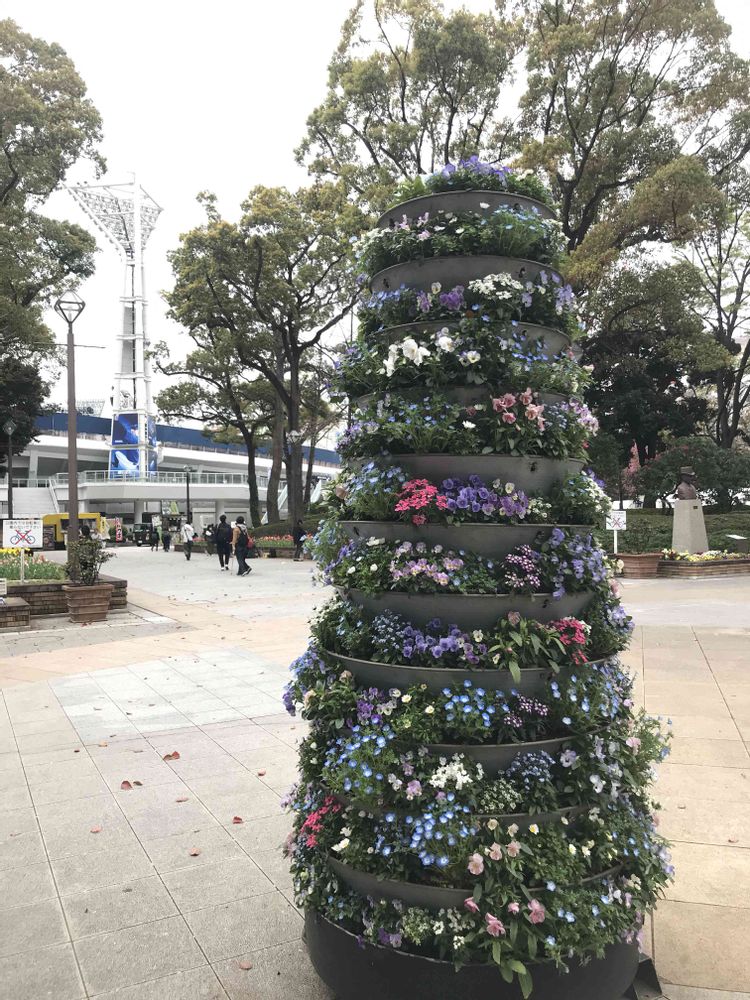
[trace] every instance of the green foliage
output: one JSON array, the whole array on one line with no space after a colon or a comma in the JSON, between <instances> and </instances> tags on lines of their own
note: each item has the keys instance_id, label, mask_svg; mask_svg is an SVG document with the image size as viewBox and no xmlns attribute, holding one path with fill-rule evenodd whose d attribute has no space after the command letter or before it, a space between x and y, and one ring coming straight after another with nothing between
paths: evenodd
<instances>
[{"instance_id":1,"label":"green foliage","mask_svg":"<svg viewBox=\"0 0 750 1000\"><path fill-rule=\"evenodd\" d=\"M25 557L24 576L26 580L65 580L65 570L61 565L46 560L44 556L27 553ZM0 576L15 581L20 580L20 552L16 550L0 550Z\"/></svg>"},{"instance_id":2,"label":"green foliage","mask_svg":"<svg viewBox=\"0 0 750 1000\"><path fill-rule=\"evenodd\" d=\"M744 448L724 449L717 446L711 439L699 437L673 441L671 447L638 471L635 477L636 485L640 492L655 494L665 502L667 497L674 492L679 481L679 469L684 466L692 466L697 476L699 493L705 502L716 503L720 510L728 510L737 502L739 494L750 489L750 451Z\"/></svg>"},{"instance_id":3,"label":"green foliage","mask_svg":"<svg viewBox=\"0 0 750 1000\"><path fill-rule=\"evenodd\" d=\"M658 551L671 548L672 540L672 519L668 512L632 509L628 510L628 531L618 534L618 547L621 552L645 551L639 547L642 535L639 530L640 525L645 524L649 528L648 542L650 551ZM728 538L728 534L737 534L750 538L750 508L745 507L728 514L705 513L704 516L710 549L734 551L738 549L737 543ZM612 546L612 532L600 532L604 544L611 552ZM636 528L635 537L631 533L631 526ZM587 611L587 619L591 621L590 611Z\"/></svg>"},{"instance_id":4,"label":"green foliage","mask_svg":"<svg viewBox=\"0 0 750 1000\"><path fill-rule=\"evenodd\" d=\"M96 539L80 537L76 542L68 542L68 558L66 566L66 573L72 584L83 586L93 586L98 582L101 568L104 563L113 557L114 553L106 551L102 543Z\"/></svg>"}]
</instances>

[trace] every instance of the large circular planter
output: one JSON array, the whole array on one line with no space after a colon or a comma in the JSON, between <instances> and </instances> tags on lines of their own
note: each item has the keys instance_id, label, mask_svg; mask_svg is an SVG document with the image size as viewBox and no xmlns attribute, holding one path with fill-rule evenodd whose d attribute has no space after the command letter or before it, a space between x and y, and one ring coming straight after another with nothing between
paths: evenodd
<instances>
[{"instance_id":1,"label":"large circular planter","mask_svg":"<svg viewBox=\"0 0 750 1000\"><path fill-rule=\"evenodd\" d=\"M305 942L314 968L338 1000L476 1000L524 1000L518 982L505 983L496 967L489 964L471 964L456 970L452 963L415 955L369 943L309 909L305 917ZM637 945L620 943L608 947L602 959L593 958L584 966L576 960L570 960L568 973L560 972L551 962L530 966L534 987L531 1000L620 1000L636 976L639 958Z\"/></svg>"},{"instance_id":2,"label":"large circular planter","mask_svg":"<svg viewBox=\"0 0 750 1000\"><path fill-rule=\"evenodd\" d=\"M542 271L551 276L555 274L562 284L562 279L557 270L549 265L525 259L491 255L425 258L427 259L395 264L379 272L371 279L370 287L373 292L394 290L404 286L411 288L426 289L436 282L449 288L459 285L467 286L470 281L483 278L489 275L504 273L521 282L536 279Z\"/></svg>"},{"instance_id":3,"label":"large circular planter","mask_svg":"<svg viewBox=\"0 0 750 1000\"><path fill-rule=\"evenodd\" d=\"M88 623L106 620L109 609L113 588L112 583L100 583L90 586L66 585L62 587L66 597L70 620L76 623Z\"/></svg>"},{"instance_id":4,"label":"large circular planter","mask_svg":"<svg viewBox=\"0 0 750 1000\"><path fill-rule=\"evenodd\" d=\"M581 525L527 524L508 525L500 524L463 524L453 525L433 524L415 525L404 522L354 521L340 521L340 525L349 538L383 538L390 542L423 542L430 546L439 545L454 551L468 551L486 558L499 559L507 555L520 545L540 545L548 539L556 526L570 534L586 535L591 533L593 526Z\"/></svg>"},{"instance_id":5,"label":"large circular planter","mask_svg":"<svg viewBox=\"0 0 750 1000\"><path fill-rule=\"evenodd\" d=\"M491 398L501 396L510 391L507 387L491 386L486 383L481 385L465 386L450 388L432 388L428 391L423 388L396 388L361 396L354 400L354 405L361 409L385 396L396 397L418 401L428 397L434 398L438 396L449 403L458 403L466 406L489 405ZM540 392L536 394L536 402L547 406L566 401L572 397L561 394Z\"/></svg>"},{"instance_id":6,"label":"large circular planter","mask_svg":"<svg viewBox=\"0 0 750 1000\"><path fill-rule=\"evenodd\" d=\"M376 687L382 690L388 690L394 687L404 689L417 685L425 685L427 690L437 693L446 687L462 686L466 679L474 685L490 691L512 691L530 697L544 692L551 679L566 674L570 668L566 667L560 672L544 668L525 668L520 671L520 679L516 682L507 670L425 667L384 663L354 658L340 654L323 651L325 655L334 658L352 673L358 684L367 687ZM588 666L605 663L610 657L589 661L577 669L584 669Z\"/></svg>"},{"instance_id":7,"label":"large circular planter","mask_svg":"<svg viewBox=\"0 0 750 1000\"><path fill-rule=\"evenodd\" d=\"M456 888L440 887L398 880L380 879L376 876L362 871L329 856L328 862L331 869L341 880L363 896L378 899L400 900L409 906L422 907L433 910L448 909L463 909L464 900L472 895L472 888ZM622 869L620 865L581 880L576 885L583 886L595 884L614 876ZM544 885L528 887L531 891L544 892ZM559 888L567 888L563 884Z\"/></svg>"},{"instance_id":8,"label":"large circular planter","mask_svg":"<svg viewBox=\"0 0 750 1000\"><path fill-rule=\"evenodd\" d=\"M439 213L458 213L472 212L478 215L490 214L499 208L509 208L526 212L534 212L544 218L551 219L556 218L555 212L546 204L528 196L507 192L472 190L447 191L423 196L397 204L381 216L376 225L379 229L394 228L400 224L405 216L409 220L421 217L427 212L432 220Z\"/></svg>"},{"instance_id":9,"label":"large circular planter","mask_svg":"<svg viewBox=\"0 0 750 1000\"><path fill-rule=\"evenodd\" d=\"M439 483L448 478L468 479L469 475L476 475L489 484L497 480L504 484L509 482L527 494L548 492L552 486L582 471L584 462L574 459L556 459L539 456L463 455L434 453L430 454L395 454L378 456L374 459L358 460L359 465L372 461L381 466L400 466L412 477L427 479L434 483Z\"/></svg>"},{"instance_id":10,"label":"large circular planter","mask_svg":"<svg viewBox=\"0 0 750 1000\"><path fill-rule=\"evenodd\" d=\"M625 553L620 554L616 557L621 560L623 564L622 576L626 578L654 578L658 576L659 565L663 557L662 552L650 552L633 554Z\"/></svg>"},{"instance_id":11,"label":"large circular planter","mask_svg":"<svg viewBox=\"0 0 750 1000\"><path fill-rule=\"evenodd\" d=\"M571 340L561 329L514 320L510 322L507 333L497 333L498 340L514 336L522 343L530 343L541 342L550 358L571 347ZM429 337L446 328L451 332L455 332L459 326L458 320L440 320L436 321L415 321L411 323L385 328L369 335L368 339L380 341L386 344L398 342L409 336L416 337L421 335Z\"/></svg>"},{"instance_id":12,"label":"large circular planter","mask_svg":"<svg viewBox=\"0 0 750 1000\"><path fill-rule=\"evenodd\" d=\"M445 594L408 594L391 592L369 595L357 590L336 588L338 592L360 606L367 617L372 618L386 611L397 613L413 624L424 625L436 618L448 623L455 623L465 629L487 629L512 611L518 611L521 616L547 622L570 616L579 617L591 599L591 593L566 594L561 599L554 599L551 594L538 594L533 596Z\"/></svg>"}]
</instances>

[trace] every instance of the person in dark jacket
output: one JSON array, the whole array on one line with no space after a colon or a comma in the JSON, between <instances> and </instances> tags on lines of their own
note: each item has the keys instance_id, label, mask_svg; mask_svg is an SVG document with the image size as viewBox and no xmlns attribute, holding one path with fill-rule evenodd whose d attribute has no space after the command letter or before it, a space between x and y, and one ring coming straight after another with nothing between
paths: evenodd
<instances>
[{"instance_id":1,"label":"person in dark jacket","mask_svg":"<svg viewBox=\"0 0 750 1000\"><path fill-rule=\"evenodd\" d=\"M251 567L247 566L246 560L247 554L250 544L249 536L244 517L240 516L236 519L232 541L234 553L238 564L238 570L237 575L242 576L248 575L251 571Z\"/></svg>"},{"instance_id":2,"label":"person in dark jacket","mask_svg":"<svg viewBox=\"0 0 750 1000\"><path fill-rule=\"evenodd\" d=\"M170 527L168 524L163 527L162 532L162 537L163 549L166 553L170 551L171 539L172 537Z\"/></svg>"},{"instance_id":3,"label":"person in dark jacket","mask_svg":"<svg viewBox=\"0 0 750 1000\"><path fill-rule=\"evenodd\" d=\"M214 539L219 558L221 571L229 571L229 562L231 557L232 539L233 532L231 527L227 522L226 515L222 514L220 517L214 533Z\"/></svg>"},{"instance_id":4,"label":"person in dark jacket","mask_svg":"<svg viewBox=\"0 0 750 1000\"><path fill-rule=\"evenodd\" d=\"M302 556L302 551L304 542L307 538L307 534L304 527L303 521L300 518L293 529L292 536L295 545L294 556L293 555L294 561L300 561Z\"/></svg>"}]
</instances>

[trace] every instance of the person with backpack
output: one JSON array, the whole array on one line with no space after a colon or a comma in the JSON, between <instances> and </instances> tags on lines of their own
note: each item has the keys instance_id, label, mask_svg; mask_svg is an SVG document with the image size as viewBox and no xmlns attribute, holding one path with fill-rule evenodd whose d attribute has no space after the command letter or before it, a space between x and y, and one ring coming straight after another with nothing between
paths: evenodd
<instances>
[{"instance_id":1,"label":"person with backpack","mask_svg":"<svg viewBox=\"0 0 750 1000\"><path fill-rule=\"evenodd\" d=\"M233 550L238 563L238 576L243 576L247 575L251 572L251 568L247 566L246 559L249 546L249 537L244 517L240 516L236 519L232 540Z\"/></svg>"},{"instance_id":2,"label":"person with backpack","mask_svg":"<svg viewBox=\"0 0 750 1000\"><path fill-rule=\"evenodd\" d=\"M190 562L194 540L197 536L194 528L191 522L188 520L181 526L181 539L186 560Z\"/></svg>"},{"instance_id":3,"label":"person with backpack","mask_svg":"<svg viewBox=\"0 0 750 1000\"><path fill-rule=\"evenodd\" d=\"M222 514L219 519L219 523L216 527L214 535L214 539L219 558L221 571L229 571L229 564L231 553L233 535L233 531L231 527L227 522L226 514Z\"/></svg>"},{"instance_id":4,"label":"person with backpack","mask_svg":"<svg viewBox=\"0 0 750 1000\"><path fill-rule=\"evenodd\" d=\"M293 558L294 561L300 561L302 557L303 547L304 543L307 538L307 533L302 519L299 519L292 532L292 536L295 547Z\"/></svg>"}]
</instances>

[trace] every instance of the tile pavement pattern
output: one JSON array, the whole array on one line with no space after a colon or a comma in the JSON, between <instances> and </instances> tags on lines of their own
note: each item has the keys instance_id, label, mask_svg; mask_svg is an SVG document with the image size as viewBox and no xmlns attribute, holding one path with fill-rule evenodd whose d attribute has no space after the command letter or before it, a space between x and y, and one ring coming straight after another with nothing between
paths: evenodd
<instances>
[{"instance_id":1,"label":"tile pavement pattern","mask_svg":"<svg viewBox=\"0 0 750 1000\"><path fill-rule=\"evenodd\" d=\"M290 878L279 849L291 824L278 803L295 776L295 747L306 726L277 713L285 671L244 651L224 649L5 689L0 714L0 995L6 1000L77 1000L88 997L134 1000L233 1000L285 997L321 1000L330 996L313 973L300 940L302 921L293 904ZM163 760L177 750L180 759Z\"/></svg>"},{"instance_id":2,"label":"tile pavement pattern","mask_svg":"<svg viewBox=\"0 0 750 1000\"><path fill-rule=\"evenodd\" d=\"M295 775L295 745L306 727L278 711L288 663L304 646L307 616L317 598L304 568L292 563L253 574L250 591L224 579L219 595L208 565L174 561L169 575L154 558L148 563L135 552L128 567L139 618L97 630L59 628L0 643L0 1000L228 1000L331 1000L306 958L287 871L279 849L290 825L278 802ZM673 756L662 767L655 794L663 805L662 830L673 840L678 876L648 927L648 939L668 1000L750 1000L750 620L750 586L739 582L709 588L626 582L625 601L642 624L625 659L635 677L636 696L648 711L673 718ZM162 759L177 749L180 759Z\"/></svg>"}]
</instances>

